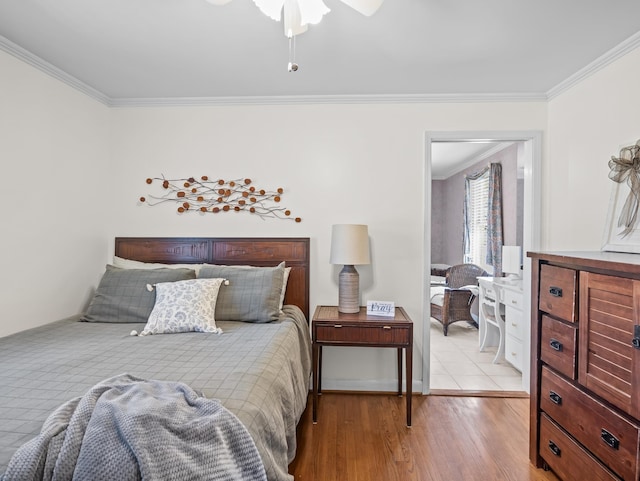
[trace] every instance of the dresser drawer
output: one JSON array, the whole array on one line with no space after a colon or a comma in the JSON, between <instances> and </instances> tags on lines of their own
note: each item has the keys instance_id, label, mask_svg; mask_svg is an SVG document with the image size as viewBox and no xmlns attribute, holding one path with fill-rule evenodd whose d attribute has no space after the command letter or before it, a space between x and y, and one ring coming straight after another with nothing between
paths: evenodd
<instances>
[{"instance_id":1,"label":"dresser drawer","mask_svg":"<svg viewBox=\"0 0 640 481\"><path fill-rule=\"evenodd\" d=\"M577 329L575 325L567 324L543 315L542 320L541 343L541 359L546 363L564 375L572 379L577 379L577 358L576 354L577 338Z\"/></svg>"},{"instance_id":2,"label":"dresser drawer","mask_svg":"<svg viewBox=\"0 0 640 481\"><path fill-rule=\"evenodd\" d=\"M525 320L523 312L515 309L509 305L507 305L505 311L505 327L506 333L511 335L517 339L522 340L524 336L525 326L524 328Z\"/></svg>"},{"instance_id":3,"label":"dresser drawer","mask_svg":"<svg viewBox=\"0 0 640 481\"><path fill-rule=\"evenodd\" d=\"M505 288L504 291L504 297L503 301L506 306L522 311L523 309L523 294L515 292L509 289Z\"/></svg>"},{"instance_id":4,"label":"dresser drawer","mask_svg":"<svg viewBox=\"0 0 640 481\"><path fill-rule=\"evenodd\" d=\"M521 340L517 339L510 335L507 335L505 339L505 359L510 363L517 369L521 372L523 370L524 358L524 352L523 343Z\"/></svg>"},{"instance_id":5,"label":"dresser drawer","mask_svg":"<svg viewBox=\"0 0 640 481\"><path fill-rule=\"evenodd\" d=\"M314 342L321 343L329 343L339 345L361 345L373 346L377 345L382 346L405 346L409 344L410 336L409 328L391 326L381 322L379 326L349 326L337 322L330 325L315 325L315 331Z\"/></svg>"},{"instance_id":6,"label":"dresser drawer","mask_svg":"<svg viewBox=\"0 0 640 481\"><path fill-rule=\"evenodd\" d=\"M626 480L637 480L640 476L638 469L638 454L640 447L640 428L550 370L543 365L540 395L540 407L545 412L610 469Z\"/></svg>"},{"instance_id":7,"label":"dresser drawer","mask_svg":"<svg viewBox=\"0 0 640 481\"><path fill-rule=\"evenodd\" d=\"M543 413L540 420L540 426L539 449L540 455L554 472L564 481L582 481L586 480L603 481L620 480L581 446L577 443Z\"/></svg>"},{"instance_id":8,"label":"dresser drawer","mask_svg":"<svg viewBox=\"0 0 640 481\"><path fill-rule=\"evenodd\" d=\"M570 322L576 322L576 283L577 275L575 270L543 264L541 267L540 278L539 309L554 316Z\"/></svg>"}]
</instances>

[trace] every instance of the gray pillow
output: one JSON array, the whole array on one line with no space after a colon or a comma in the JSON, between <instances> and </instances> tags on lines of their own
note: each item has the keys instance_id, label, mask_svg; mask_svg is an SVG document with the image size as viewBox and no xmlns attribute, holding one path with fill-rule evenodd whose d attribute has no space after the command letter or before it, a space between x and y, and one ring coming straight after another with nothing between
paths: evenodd
<instances>
[{"instance_id":1,"label":"gray pillow","mask_svg":"<svg viewBox=\"0 0 640 481\"><path fill-rule=\"evenodd\" d=\"M229 280L229 285L221 285L219 292L215 312L215 321L225 321L230 320L261 323L270 322L279 319L280 303L285 267L285 263L283 262L275 267L220 266L212 265L204 265L199 272L199 278L223 278Z\"/></svg>"},{"instance_id":2,"label":"gray pillow","mask_svg":"<svg viewBox=\"0 0 640 481\"><path fill-rule=\"evenodd\" d=\"M151 293L147 288L147 284L154 284L162 282L171 282L196 278L195 270L183 268L175 269L170 268L150 269L121 269L107 264L106 269L87 311L81 320L91 322L126 323L146 323L155 303L155 289Z\"/></svg>"}]
</instances>

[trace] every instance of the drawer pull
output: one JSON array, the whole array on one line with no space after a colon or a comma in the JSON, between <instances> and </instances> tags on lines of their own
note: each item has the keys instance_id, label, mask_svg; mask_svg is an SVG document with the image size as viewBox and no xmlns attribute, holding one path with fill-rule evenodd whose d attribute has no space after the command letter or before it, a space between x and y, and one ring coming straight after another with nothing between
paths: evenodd
<instances>
[{"instance_id":1,"label":"drawer pull","mask_svg":"<svg viewBox=\"0 0 640 481\"><path fill-rule=\"evenodd\" d=\"M610 447L613 449L618 450L619 448L619 440L605 429L602 429L601 433L601 437L604 442Z\"/></svg>"},{"instance_id":2,"label":"drawer pull","mask_svg":"<svg viewBox=\"0 0 640 481\"><path fill-rule=\"evenodd\" d=\"M339 324L336 324L332 327L337 328L342 328L343 326Z\"/></svg>"},{"instance_id":3,"label":"drawer pull","mask_svg":"<svg viewBox=\"0 0 640 481\"><path fill-rule=\"evenodd\" d=\"M563 349L563 344L559 341L557 339L551 338L549 343L552 349L557 350L555 351L561 352Z\"/></svg>"},{"instance_id":4,"label":"drawer pull","mask_svg":"<svg viewBox=\"0 0 640 481\"><path fill-rule=\"evenodd\" d=\"M640 325L636 325L635 327L634 325L634 337L632 340L632 346L637 349L640 349Z\"/></svg>"},{"instance_id":5,"label":"drawer pull","mask_svg":"<svg viewBox=\"0 0 640 481\"><path fill-rule=\"evenodd\" d=\"M390 326L383 326L383 329L388 330L392 329L392 327Z\"/></svg>"},{"instance_id":6,"label":"drawer pull","mask_svg":"<svg viewBox=\"0 0 640 481\"><path fill-rule=\"evenodd\" d=\"M556 456L560 457L561 455L561 450L554 442L550 440L548 444L548 446L551 452Z\"/></svg>"},{"instance_id":7,"label":"drawer pull","mask_svg":"<svg viewBox=\"0 0 640 481\"><path fill-rule=\"evenodd\" d=\"M555 392L554 391L550 391L549 393L549 397L552 402L557 405L561 405L562 403L562 397Z\"/></svg>"},{"instance_id":8,"label":"drawer pull","mask_svg":"<svg viewBox=\"0 0 640 481\"><path fill-rule=\"evenodd\" d=\"M549 288L549 292L552 296L557 297L562 297L563 294L562 289L562 288L554 286L552 286Z\"/></svg>"}]
</instances>

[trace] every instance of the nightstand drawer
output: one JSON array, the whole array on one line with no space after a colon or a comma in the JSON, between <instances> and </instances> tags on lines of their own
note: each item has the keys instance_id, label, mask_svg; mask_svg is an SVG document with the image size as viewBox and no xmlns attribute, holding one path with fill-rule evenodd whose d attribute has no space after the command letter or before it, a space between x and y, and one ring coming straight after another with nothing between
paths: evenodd
<instances>
[{"instance_id":1,"label":"nightstand drawer","mask_svg":"<svg viewBox=\"0 0 640 481\"><path fill-rule=\"evenodd\" d=\"M384 345L401 346L409 344L410 336L409 328L404 327L392 326L381 321L380 326L350 326L337 322L332 325L315 325L315 332L314 341L320 343L328 343L358 345Z\"/></svg>"}]
</instances>

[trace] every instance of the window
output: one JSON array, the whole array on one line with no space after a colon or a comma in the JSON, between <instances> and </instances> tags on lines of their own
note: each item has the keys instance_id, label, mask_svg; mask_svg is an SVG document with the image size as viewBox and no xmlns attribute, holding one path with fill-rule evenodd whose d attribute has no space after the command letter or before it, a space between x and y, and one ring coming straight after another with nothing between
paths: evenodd
<instances>
[{"instance_id":1,"label":"window","mask_svg":"<svg viewBox=\"0 0 640 481\"><path fill-rule=\"evenodd\" d=\"M487 240L488 220L489 180L489 169L486 169L482 174L476 177L467 178L465 188L466 192L465 199L465 243L464 262L478 265L486 269Z\"/></svg>"}]
</instances>

